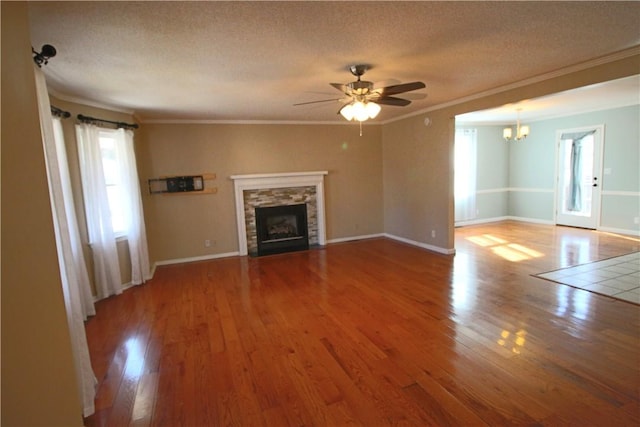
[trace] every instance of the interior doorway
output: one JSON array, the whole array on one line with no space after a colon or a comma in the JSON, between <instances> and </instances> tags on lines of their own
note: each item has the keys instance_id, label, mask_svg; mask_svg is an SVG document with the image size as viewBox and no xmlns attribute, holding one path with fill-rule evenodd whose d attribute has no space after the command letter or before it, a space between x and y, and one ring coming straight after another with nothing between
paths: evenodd
<instances>
[{"instance_id":1,"label":"interior doorway","mask_svg":"<svg viewBox=\"0 0 640 427\"><path fill-rule=\"evenodd\" d=\"M557 131L556 156L557 160L556 195L556 224L592 229L596 229L599 225L600 213L602 156L604 125L562 130Z\"/></svg>"}]
</instances>

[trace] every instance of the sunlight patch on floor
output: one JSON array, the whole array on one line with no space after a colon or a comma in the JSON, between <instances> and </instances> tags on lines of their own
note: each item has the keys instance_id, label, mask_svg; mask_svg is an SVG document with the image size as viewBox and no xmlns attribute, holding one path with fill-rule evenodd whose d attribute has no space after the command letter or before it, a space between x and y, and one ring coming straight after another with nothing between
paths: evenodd
<instances>
[{"instance_id":1,"label":"sunlight patch on floor","mask_svg":"<svg viewBox=\"0 0 640 427\"><path fill-rule=\"evenodd\" d=\"M488 234L471 236L466 239L479 246L491 249L492 252L506 260L513 262L517 262L534 258L539 258L544 256L544 254L535 250L518 243L513 243L498 237Z\"/></svg>"},{"instance_id":2,"label":"sunlight patch on floor","mask_svg":"<svg viewBox=\"0 0 640 427\"><path fill-rule=\"evenodd\" d=\"M503 244L507 243L507 241L488 234L480 236L471 236L466 239L480 246L485 247L493 246L497 244Z\"/></svg>"},{"instance_id":3,"label":"sunlight patch on floor","mask_svg":"<svg viewBox=\"0 0 640 427\"><path fill-rule=\"evenodd\" d=\"M497 341L498 344L502 346L511 350L515 354L520 354L522 349L526 342L526 338L527 332L523 329L521 329L514 333L507 330L502 330L500 337Z\"/></svg>"}]
</instances>

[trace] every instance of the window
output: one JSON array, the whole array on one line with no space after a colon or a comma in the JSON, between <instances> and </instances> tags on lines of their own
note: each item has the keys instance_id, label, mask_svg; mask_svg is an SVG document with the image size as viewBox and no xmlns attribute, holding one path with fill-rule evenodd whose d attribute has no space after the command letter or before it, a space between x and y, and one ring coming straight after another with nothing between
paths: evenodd
<instances>
[{"instance_id":1,"label":"window","mask_svg":"<svg viewBox=\"0 0 640 427\"><path fill-rule=\"evenodd\" d=\"M118 251L115 238L126 236L129 250L129 257L131 264L131 284L140 284L150 277L147 245L142 203L137 172L132 131L122 129L112 130L98 127L92 124L82 123L76 125L76 135L89 242L93 251L95 280L99 298L122 292Z\"/></svg>"},{"instance_id":2,"label":"window","mask_svg":"<svg viewBox=\"0 0 640 427\"><path fill-rule=\"evenodd\" d=\"M108 130L100 130L99 135L99 142L104 176L107 193L112 225L114 234L118 237L126 235L127 226L125 217L126 207L126 200L127 194L122 182L123 168L122 150L118 150L116 131Z\"/></svg>"},{"instance_id":3,"label":"window","mask_svg":"<svg viewBox=\"0 0 640 427\"><path fill-rule=\"evenodd\" d=\"M455 136L455 176L454 183L455 205L455 221L473 220L476 216L476 183L477 179L476 175L477 165L477 133L476 129L456 129Z\"/></svg>"},{"instance_id":4,"label":"window","mask_svg":"<svg viewBox=\"0 0 640 427\"><path fill-rule=\"evenodd\" d=\"M76 126L76 131L86 215L90 244L100 240L99 236L111 236L116 238L129 237L137 221L136 216L139 193L132 136L122 129L110 129L82 124Z\"/></svg>"}]
</instances>

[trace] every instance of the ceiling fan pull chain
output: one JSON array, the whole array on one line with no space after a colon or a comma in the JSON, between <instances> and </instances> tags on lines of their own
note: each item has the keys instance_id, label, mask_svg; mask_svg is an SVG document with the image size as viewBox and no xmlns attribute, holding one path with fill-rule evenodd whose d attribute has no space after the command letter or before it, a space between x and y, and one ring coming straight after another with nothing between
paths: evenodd
<instances>
[{"instance_id":1,"label":"ceiling fan pull chain","mask_svg":"<svg viewBox=\"0 0 640 427\"><path fill-rule=\"evenodd\" d=\"M360 131L360 136L362 136L362 121L359 121Z\"/></svg>"}]
</instances>

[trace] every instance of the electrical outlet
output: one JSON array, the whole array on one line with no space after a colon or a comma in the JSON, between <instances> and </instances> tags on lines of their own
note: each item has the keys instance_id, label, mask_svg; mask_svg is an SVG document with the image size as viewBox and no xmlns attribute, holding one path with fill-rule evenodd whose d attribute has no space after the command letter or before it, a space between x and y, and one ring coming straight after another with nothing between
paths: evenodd
<instances>
[{"instance_id":1,"label":"electrical outlet","mask_svg":"<svg viewBox=\"0 0 640 427\"><path fill-rule=\"evenodd\" d=\"M204 246L207 247L211 247L211 240L208 240L208 239L204 241Z\"/></svg>"},{"instance_id":2,"label":"electrical outlet","mask_svg":"<svg viewBox=\"0 0 640 427\"><path fill-rule=\"evenodd\" d=\"M640 217L634 217L634 224L640 224Z\"/></svg>"},{"instance_id":3,"label":"electrical outlet","mask_svg":"<svg viewBox=\"0 0 640 427\"><path fill-rule=\"evenodd\" d=\"M436 237L436 232L435 230L431 230L431 237L434 238Z\"/></svg>"}]
</instances>

